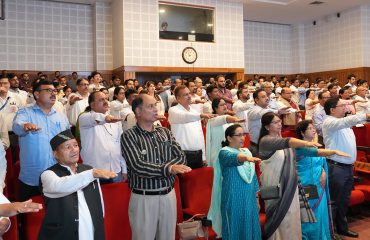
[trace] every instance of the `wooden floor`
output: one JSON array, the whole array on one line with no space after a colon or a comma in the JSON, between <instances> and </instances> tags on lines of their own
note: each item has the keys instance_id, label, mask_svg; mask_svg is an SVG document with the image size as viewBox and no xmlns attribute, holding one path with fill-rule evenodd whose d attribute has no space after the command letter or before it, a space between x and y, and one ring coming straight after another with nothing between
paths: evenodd
<instances>
[{"instance_id":1,"label":"wooden floor","mask_svg":"<svg viewBox=\"0 0 370 240\"><path fill-rule=\"evenodd\" d=\"M359 238L356 239L361 240L370 240L370 204L366 204L368 205L362 205L358 207L357 207L350 213L348 218L349 224L349 228L354 231L359 233ZM357 238L342 237L343 240L353 240Z\"/></svg>"}]
</instances>

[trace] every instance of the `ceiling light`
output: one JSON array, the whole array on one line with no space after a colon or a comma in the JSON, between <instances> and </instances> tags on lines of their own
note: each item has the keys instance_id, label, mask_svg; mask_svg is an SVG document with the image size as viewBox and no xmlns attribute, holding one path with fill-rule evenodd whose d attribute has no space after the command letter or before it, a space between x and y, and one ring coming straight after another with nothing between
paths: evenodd
<instances>
[{"instance_id":1,"label":"ceiling light","mask_svg":"<svg viewBox=\"0 0 370 240\"><path fill-rule=\"evenodd\" d=\"M212 27L214 25L212 23L208 23L207 25L208 27Z\"/></svg>"},{"instance_id":2,"label":"ceiling light","mask_svg":"<svg viewBox=\"0 0 370 240\"><path fill-rule=\"evenodd\" d=\"M192 30L189 32L194 34L195 32L195 30Z\"/></svg>"},{"instance_id":3,"label":"ceiling light","mask_svg":"<svg viewBox=\"0 0 370 240\"><path fill-rule=\"evenodd\" d=\"M165 9L160 9L159 12L161 13L165 13Z\"/></svg>"}]
</instances>

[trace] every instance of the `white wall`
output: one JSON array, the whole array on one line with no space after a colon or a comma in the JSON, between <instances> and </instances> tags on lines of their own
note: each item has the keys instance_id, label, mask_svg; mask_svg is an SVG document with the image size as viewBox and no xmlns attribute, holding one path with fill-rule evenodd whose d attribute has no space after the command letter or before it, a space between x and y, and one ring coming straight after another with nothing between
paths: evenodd
<instances>
[{"instance_id":1,"label":"white wall","mask_svg":"<svg viewBox=\"0 0 370 240\"><path fill-rule=\"evenodd\" d=\"M363 6L342 11L340 18L333 14L316 20L316 25L313 25L313 21L306 23L287 26L263 23L244 22L245 71L249 74L259 73L268 74L282 74L305 73L343 69L349 68L370 66L370 5L363 5Z\"/></svg>"},{"instance_id":2,"label":"white wall","mask_svg":"<svg viewBox=\"0 0 370 240\"><path fill-rule=\"evenodd\" d=\"M348 10L341 12L340 18L337 18L336 14L324 18L317 21L316 26L311 23L304 24L304 32L305 48L306 72L314 72L359 67L364 66L363 56L364 52L363 43L363 33L361 17L362 12L360 7Z\"/></svg>"},{"instance_id":3,"label":"white wall","mask_svg":"<svg viewBox=\"0 0 370 240\"><path fill-rule=\"evenodd\" d=\"M244 55L245 63L245 72L249 74L261 73L268 74L287 74L292 73L292 31L289 25L272 24L255 22L244 21L244 41L245 57Z\"/></svg>"},{"instance_id":4,"label":"white wall","mask_svg":"<svg viewBox=\"0 0 370 240\"><path fill-rule=\"evenodd\" d=\"M158 0L119 0L123 1L124 31L124 62L125 66L158 66L181 67L194 67L187 64L182 60L181 54L184 47L192 46L198 51L198 59L194 66L195 67L230 68L244 68L243 16L243 8L241 3L233 3L220 0L203 0L199 1L193 0L180 0L175 2L215 7L215 43L207 43L167 40L159 40L159 31Z\"/></svg>"},{"instance_id":5,"label":"white wall","mask_svg":"<svg viewBox=\"0 0 370 240\"><path fill-rule=\"evenodd\" d=\"M113 17L112 15L113 23L112 29L113 31L112 36L114 40L113 43L113 69L115 69L124 65L124 41L123 28L124 30L123 21L123 1L121 0L116 0L112 2L112 11Z\"/></svg>"},{"instance_id":6,"label":"white wall","mask_svg":"<svg viewBox=\"0 0 370 240\"><path fill-rule=\"evenodd\" d=\"M95 8L91 5L76 4L34 0L9 0L5 2L5 11L6 20L0 22L0 69L19 70L33 70L48 71L52 70L71 71L91 71L96 69L103 70L112 70L112 25L110 3L97 3ZM98 43L95 52L94 48L94 42ZM96 23L97 34L94 33Z\"/></svg>"}]
</instances>

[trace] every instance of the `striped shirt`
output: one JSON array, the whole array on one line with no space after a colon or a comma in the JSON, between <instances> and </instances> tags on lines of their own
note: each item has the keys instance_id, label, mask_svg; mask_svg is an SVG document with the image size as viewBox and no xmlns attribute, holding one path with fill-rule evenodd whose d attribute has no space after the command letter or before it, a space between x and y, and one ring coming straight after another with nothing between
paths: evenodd
<instances>
[{"instance_id":1,"label":"striped shirt","mask_svg":"<svg viewBox=\"0 0 370 240\"><path fill-rule=\"evenodd\" d=\"M154 190L173 187L176 176L170 173L170 166L174 164L186 164L185 155L180 146L176 141L172 134L168 129L161 127L154 127L154 130L150 132L143 129L138 126L135 126L122 134L121 139L121 149L123 157L126 159L128 171L128 180L130 189Z\"/></svg>"}]
</instances>

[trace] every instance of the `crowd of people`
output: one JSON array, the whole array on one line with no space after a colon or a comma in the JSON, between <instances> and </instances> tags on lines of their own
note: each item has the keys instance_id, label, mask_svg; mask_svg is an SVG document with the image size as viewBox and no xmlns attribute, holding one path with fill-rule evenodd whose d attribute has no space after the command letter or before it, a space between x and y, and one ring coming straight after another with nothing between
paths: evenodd
<instances>
[{"instance_id":1,"label":"crowd of people","mask_svg":"<svg viewBox=\"0 0 370 240\"><path fill-rule=\"evenodd\" d=\"M149 81L142 85L135 79L122 80L114 75L110 81L104 80L99 72L92 72L89 77L79 77L75 71L69 78L55 71L55 77L49 81L41 71L33 82L26 72L19 76L11 73L0 76L0 138L4 148L0 147L0 187L5 188L6 167L5 152L8 147L14 164L19 149L20 172L19 177L20 203L14 203L18 212L38 211L41 207L29 201L31 197L42 194L46 203L46 214L39 235L40 239L63 239L69 232L72 239L104 239L103 221L104 207L99 184L127 181L132 192L129 208L129 216L133 239L174 239L176 226L176 196L173 188L176 175L207 166L214 167L214 179L211 205L208 215L218 236L227 239L340 239L339 235L358 237L348 226L346 215L353 183L353 164L356 159L356 141L351 127L370 120L369 86L366 80L357 80L353 74L349 75L347 84L341 87L337 78L317 79L313 82L298 76L292 79L260 76L244 81L233 81L221 75L204 80L198 77L186 79L167 79L157 82ZM265 202L266 222L262 233L259 223L259 197ZM282 138L281 131L295 131L298 138ZM261 179L258 183L255 165L261 165ZM250 140L250 149L244 148L246 134ZM7 225L0 220L0 230Z\"/></svg>"}]
</instances>

